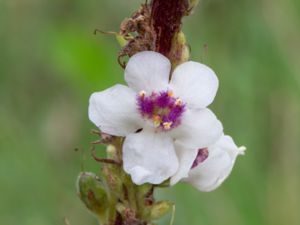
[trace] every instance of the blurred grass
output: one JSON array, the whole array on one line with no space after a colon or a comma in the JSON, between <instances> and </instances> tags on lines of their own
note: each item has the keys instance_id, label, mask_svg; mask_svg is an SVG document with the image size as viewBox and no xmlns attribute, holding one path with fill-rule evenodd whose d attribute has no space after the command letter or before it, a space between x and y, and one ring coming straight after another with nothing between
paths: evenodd
<instances>
[{"instance_id":1,"label":"blurred grass","mask_svg":"<svg viewBox=\"0 0 300 225\"><path fill-rule=\"evenodd\" d=\"M87 114L88 97L92 92L106 88L118 82L123 82L122 71L116 61L118 46L113 37L92 35L94 28L105 30L117 30L120 21L138 7L140 0L119 1L113 0L90 1L68 0L26 0L0 0L0 7L0 154L0 224L44 225L63 224L63 218L68 217L72 225L96 224L95 220L85 209L76 196L74 184L84 158L84 165L87 170L97 171L98 165L90 159L88 154L89 142L94 139L88 132L94 126L88 121ZM175 201L177 206L175 224L204 225L269 225L300 225L300 148L300 54L300 5L298 0L239 0L203 0L193 15L185 20L184 29L192 49L192 59L206 63L216 71L220 79L220 90L212 107L224 124L226 133L231 134L239 145L246 145L248 149L246 156L239 158L231 176L220 189L211 193L200 193L188 185L182 184L158 193L159 197ZM160 224L168 224L169 218L165 218ZM204 44L208 44L208 50L204 50Z\"/></svg>"}]
</instances>

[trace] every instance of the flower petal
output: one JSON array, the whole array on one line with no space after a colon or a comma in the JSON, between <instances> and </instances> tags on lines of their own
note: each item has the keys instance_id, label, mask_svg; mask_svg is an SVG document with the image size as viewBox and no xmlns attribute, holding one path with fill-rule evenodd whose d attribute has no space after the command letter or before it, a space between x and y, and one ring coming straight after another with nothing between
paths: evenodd
<instances>
[{"instance_id":1,"label":"flower petal","mask_svg":"<svg viewBox=\"0 0 300 225\"><path fill-rule=\"evenodd\" d=\"M126 137L123 147L123 154L124 170L131 175L133 182L139 185L146 183L159 184L170 177L175 173L178 168L178 162L174 148L173 140L166 134L162 133L156 133L151 131L143 130L142 132L131 134Z\"/></svg>"},{"instance_id":2,"label":"flower petal","mask_svg":"<svg viewBox=\"0 0 300 225\"><path fill-rule=\"evenodd\" d=\"M198 109L207 107L214 99L216 95L218 87L218 79L214 71L207 66L199 63L190 61L182 64L177 67L174 72L170 84L170 88L174 91L175 95L181 98L186 103L189 108Z\"/></svg>"},{"instance_id":3,"label":"flower petal","mask_svg":"<svg viewBox=\"0 0 300 225\"><path fill-rule=\"evenodd\" d=\"M183 117L179 126L172 131L172 137L182 144L196 149L205 148L209 146L218 140L222 136L223 132L223 128L221 123L216 117L212 111L208 109L202 109L200 110L188 110L184 112Z\"/></svg>"},{"instance_id":4,"label":"flower petal","mask_svg":"<svg viewBox=\"0 0 300 225\"><path fill-rule=\"evenodd\" d=\"M158 91L165 90L168 84L171 67L170 61L166 57L159 53L150 51L145 51L136 54L130 58L126 67L125 72L125 79L129 86L133 89L138 92L142 91L146 91L147 93L151 93L154 91Z\"/></svg>"},{"instance_id":5,"label":"flower petal","mask_svg":"<svg viewBox=\"0 0 300 225\"><path fill-rule=\"evenodd\" d=\"M209 154L208 158L202 163L190 171L189 176L185 181L195 186L198 190L207 192L216 189L229 175L234 165L237 155L244 153L236 146L231 137L227 136L222 136L218 142L208 148Z\"/></svg>"},{"instance_id":6,"label":"flower petal","mask_svg":"<svg viewBox=\"0 0 300 225\"><path fill-rule=\"evenodd\" d=\"M194 148L188 148L185 146L179 143L175 143L175 148L176 152L179 162L179 167L175 175L171 177L170 184L173 185L174 185L182 179L188 177L189 172L197 155L198 151L198 149Z\"/></svg>"},{"instance_id":7,"label":"flower petal","mask_svg":"<svg viewBox=\"0 0 300 225\"><path fill-rule=\"evenodd\" d=\"M136 99L135 92L126 86L122 85L116 85L112 87L101 92L97 92L92 94L89 101L89 118L94 124L100 128L102 132L110 134L110 135L123 136L136 131L137 129L141 128L142 120L138 112L136 104Z\"/></svg>"}]
</instances>

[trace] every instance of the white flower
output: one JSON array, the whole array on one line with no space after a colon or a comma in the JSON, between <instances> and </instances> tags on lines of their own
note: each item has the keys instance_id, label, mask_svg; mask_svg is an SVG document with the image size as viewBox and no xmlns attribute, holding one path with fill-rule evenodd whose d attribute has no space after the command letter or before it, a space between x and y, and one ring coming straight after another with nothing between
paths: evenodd
<instances>
[{"instance_id":1,"label":"white flower","mask_svg":"<svg viewBox=\"0 0 300 225\"><path fill-rule=\"evenodd\" d=\"M177 145L176 149L179 159L179 168L177 172L171 179L171 184L173 185L181 179L195 186L198 190L207 192L216 189L229 175L234 165L237 156L243 154L245 150L245 147L237 147L231 137L223 135L217 142L207 148L191 150L182 145Z\"/></svg>"},{"instance_id":2,"label":"white flower","mask_svg":"<svg viewBox=\"0 0 300 225\"><path fill-rule=\"evenodd\" d=\"M170 78L171 64L167 58L156 52L144 51L131 57L125 70L125 79L129 87L122 85L116 85L104 91L95 93L90 97L89 112L89 119L104 132L114 136L126 136L123 146L123 162L124 170L129 173L136 184L150 183L158 184L174 175L179 168L178 157L175 150L176 145L183 145L192 149L205 148L218 140L222 134L223 129L221 124L210 110L206 108L213 100L218 88L218 80L214 72L208 67L202 64L194 62L186 62L177 67Z\"/></svg>"}]
</instances>

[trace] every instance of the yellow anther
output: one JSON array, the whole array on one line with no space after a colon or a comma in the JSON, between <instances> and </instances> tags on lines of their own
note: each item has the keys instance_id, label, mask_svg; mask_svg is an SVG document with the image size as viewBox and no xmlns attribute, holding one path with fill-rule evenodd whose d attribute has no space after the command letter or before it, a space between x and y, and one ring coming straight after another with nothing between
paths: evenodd
<instances>
[{"instance_id":1,"label":"yellow anther","mask_svg":"<svg viewBox=\"0 0 300 225\"><path fill-rule=\"evenodd\" d=\"M139 96L141 97L145 97L146 94L147 93L143 90L139 92Z\"/></svg>"},{"instance_id":2,"label":"yellow anther","mask_svg":"<svg viewBox=\"0 0 300 225\"><path fill-rule=\"evenodd\" d=\"M159 127L161 123L161 117L158 115L153 115L152 119L155 127Z\"/></svg>"},{"instance_id":3,"label":"yellow anther","mask_svg":"<svg viewBox=\"0 0 300 225\"><path fill-rule=\"evenodd\" d=\"M161 123L161 117L158 115L153 115L152 117L153 121L160 121Z\"/></svg>"},{"instance_id":4,"label":"yellow anther","mask_svg":"<svg viewBox=\"0 0 300 225\"><path fill-rule=\"evenodd\" d=\"M173 97L174 95L173 91L169 90L167 93L169 97Z\"/></svg>"},{"instance_id":5,"label":"yellow anther","mask_svg":"<svg viewBox=\"0 0 300 225\"><path fill-rule=\"evenodd\" d=\"M164 122L163 125L164 129L169 130L171 128L172 124L172 122Z\"/></svg>"},{"instance_id":6,"label":"yellow anther","mask_svg":"<svg viewBox=\"0 0 300 225\"><path fill-rule=\"evenodd\" d=\"M175 102L176 107L177 106L181 106L182 104L182 100L179 98L177 98Z\"/></svg>"},{"instance_id":7,"label":"yellow anther","mask_svg":"<svg viewBox=\"0 0 300 225\"><path fill-rule=\"evenodd\" d=\"M156 121L153 122L154 126L155 128L156 126L156 128L160 126L160 122Z\"/></svg>"}]
</instances>

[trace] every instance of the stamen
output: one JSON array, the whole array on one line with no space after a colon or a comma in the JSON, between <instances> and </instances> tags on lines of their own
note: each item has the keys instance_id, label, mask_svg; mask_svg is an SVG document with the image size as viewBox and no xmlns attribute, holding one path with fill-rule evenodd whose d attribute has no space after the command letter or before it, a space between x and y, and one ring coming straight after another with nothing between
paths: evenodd
<instances>
[{"instance_id":1,"label":"stamen","mask_svg":"<svg viewBox=\"0 0 300 225\"><path fill-rule=\"evenodd\" d=\"M139 96L143 98L144 98L146 94L147 93L143 90L139 92Z\"/></svg>"},{"instance_id":2,"label":"stamen","mask_svg":"<svg viewBox=\"0 0 300 225\"><path fill-rule=\"evenodd\" d=\"M209 156L209 152L207 148L202 148L204 149L200 149L199 148L198 153L195 160L194 161L191 168L192 169L196 167L201 163L205 161L208 157Z\"/></svg>"},{"instance_id":3,"label":"stamen","mask_svg":"<svg viewBox=\"0 0 300 225\"><path fill-rule=\"evenodd\" d=\"M172 124L172 122L165 122L164 121L163 126L165 130L169 130L171 128Z\"/></svg>"},{"instance_id":4,"label":"stamen","mask_svg":"<svg viewBox=\"0 0 300 225\"><path fill-rule=\"evenodd\" d=\"M173 97L174 95L173 91L169 90L167 93L169 97Z\"/></svg>"},{"instance_id":5,"label":"stamen","mask_svg":"<svg viewBox=\"0 0 300 225\"><path fill-rule=\"evenodd\" d=\"M161 117L157 115L153 115L152 119L153 121L153 123L155 127L159 127L161 123Z\"/></svg>"},{"instance_id":6,"label":"stamen","mask_svg":"<svg viewBox=\"0 0 300 225\"><path fill-rule=\"evenodd\" d=\"M182 104L182 100L179 98L177 98L175 102L176 107L177 106L181 106Z\"/></svg>"}]
</instances>

